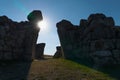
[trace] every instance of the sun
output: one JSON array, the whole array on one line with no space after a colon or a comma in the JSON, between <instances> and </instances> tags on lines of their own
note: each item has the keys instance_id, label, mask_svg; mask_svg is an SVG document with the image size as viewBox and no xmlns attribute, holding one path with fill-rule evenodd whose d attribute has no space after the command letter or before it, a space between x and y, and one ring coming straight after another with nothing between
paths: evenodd
<instances>
[{"instance_id":1,"label":"sun","mask_svg":"<svg viewBox=\"0 0 120 80\"><path fill-rule=\"evenodd\" d=\"M48 21L46 20L41 20L43 21L38 21L37 26L41 29L39 30L46 31L48 28Z\"/></svg>"}]
</instances>

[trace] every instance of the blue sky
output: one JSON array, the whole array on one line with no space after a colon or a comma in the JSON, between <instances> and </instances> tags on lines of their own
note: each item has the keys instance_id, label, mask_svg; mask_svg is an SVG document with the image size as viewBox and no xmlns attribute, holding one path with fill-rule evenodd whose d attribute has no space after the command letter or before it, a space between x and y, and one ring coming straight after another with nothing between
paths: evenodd
<instances>
[{"instance_id":1,"label":"blue sky","mask_svg":"<svg viewBox=\"0 0 120 80\"><path fill-rule=\"evenodd\" d=\"M41 10L43 14L43 17L47 20L49 24L48 29L50 30L46 31L40 31L39 35L38 40L37 42L39 43L43 42L46 43L45 54L49 54L53 55L54 54L56 50L56 46L60 45L58 36L57 34L56 23L62 20L62 19L66 19L72 22L73 24L78 25L80 21L80 19L87 19L90 14L93 13L103 13L107 16L112 16L114 18L116 25L120 25L120 10L119 6L120 4L120 0L0 0L0 16L5 15L6 15L13 20L18 22L27 20L27 18L26 18L29 13L34 10Z\"/></svg>"}]
</instances>

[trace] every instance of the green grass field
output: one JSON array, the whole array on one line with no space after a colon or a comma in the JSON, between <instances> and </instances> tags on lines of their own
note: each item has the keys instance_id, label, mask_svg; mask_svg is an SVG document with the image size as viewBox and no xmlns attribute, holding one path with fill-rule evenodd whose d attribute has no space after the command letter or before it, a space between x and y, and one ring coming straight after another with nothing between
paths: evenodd
<instances>
[{"instance_id":1,"label":"green grass field","mask_svg":"<svg viewBox=\"0 0 120 80\"><path fill-rule=\"evenodd\" d=\"M60 59L49 59L49 60L33 61L31 66L30 71L28 78L28 80L118 80L113 78L112 78L107 74L105 74L101 72L95 70L82 65L76 63L68 60Z\"/></svg>"},{"instance_id":2,"label":"green grass field","mask_svg":"<svg viewBox=\"0 0 120 80\"><path fill-rule=\"evenodd\" d=\"M116 79L112 77L108 74L106 74L104 73L93 69L80 64L74 62L69 60L61 59L53 59L49 57L48 59L40 60L35 60L32 62L15 62L0 63L0 80L118 80L120 79Z\"/></svg>"}]
</instances>

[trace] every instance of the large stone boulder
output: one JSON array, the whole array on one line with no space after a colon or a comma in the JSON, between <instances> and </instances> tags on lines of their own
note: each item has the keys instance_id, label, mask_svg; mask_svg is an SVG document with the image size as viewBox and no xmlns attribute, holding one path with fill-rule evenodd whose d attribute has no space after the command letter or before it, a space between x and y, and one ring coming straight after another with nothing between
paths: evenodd
<instances>
[{"instance_id":1,"label":"large stone boulder","mask_svg":"<svg viewBox=\"0 0 120 80\"><path fill-rule=\"evenodd\" d=\"M120 50L113 50L113 57L118 65L119 63L120 65Z\"/></svg>"},{"instance_id":2,"label":"large stone boulder","mask_svg":"<svg viewBox=\"0 0 120 80\"><path fill-rule=\"evenodd\" d=\"M40 43L36 45L36 49L35 58L38 59L43 59L44 57L44 53L45 43Z\"/></svg>"},{"instance_id":3,"label":"large stone boulder","mask_svg":"<svg viewBox=\"0 0 120 80\"><path fill-rule=\"evenodd\" d=\"M83 32L85 29L86 29L88 25L88 21L84 19L82 19L81 18L80 23L79 25Z\"/></svg>"},{"instance_id":4,"label":"large stone boulder","mask_svg":"<svg viewBox=\"0 0 120 80\"><path fill-rule=\"evenodd\" d=\"M27 19L31 22L37 22L43 20L43 18L42 14L40 10L35 10L31 12L27 17Z\"/></svg>"},{"instance_id":5,"label":"large stone boulder","mask_svg":"<svg viewBox=\"0 0 120 80\"><path fill-rule=\"evenodd\" d=\"M115 63L113 59L112 54L109 50L101 50L99 51L95 51L92 56L92 57L94 61L94 66L98 67L106 65L110 65Z\"/></svg>"},{"instance_id":6,"label":"large stone boulder","mask_svg":"<svg viewBox=\"0 0 120 80\"><path fill-rule=\"evenodd\" d=\"M106 17L104 14L100 13L102 14L98 13L96 14L91 14L88 18L88 24L90 25L99 24L103 24L107 26L115 26L115 25L114 21L112 17Z\"/></svg>"}]
</instances>

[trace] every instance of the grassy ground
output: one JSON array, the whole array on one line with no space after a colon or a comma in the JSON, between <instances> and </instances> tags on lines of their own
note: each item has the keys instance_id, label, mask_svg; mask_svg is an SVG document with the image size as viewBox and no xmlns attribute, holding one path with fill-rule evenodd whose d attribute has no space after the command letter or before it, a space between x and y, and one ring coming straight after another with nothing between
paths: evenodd
<instances>
[{"instance_id":1,"label":"grassy ground","mask_svg":"<svg viewBox=\"0 0 120 80\"><path fill-rule=\"evenodd\" d=\"M54 59L48 58L50 59L40 60L34 60L32 63L28 62L20 62L8 64L3 64L3 62L0 66L0 80L118 80L116 79L111 78L108 74L105 74L101 72L97 71L93 69L91 69L87 67L76 63L68 60L60 59Z\"/></svg>"},{"instance_id":2,"label":"grassy ground","mask_svg":"<svg viewBox=\"0 0 120 80\"><path fill-rule=\"evenodd\" d=\"M37 60L32 63L28 77L28 80L115 80L117 79L110 78L109 75L105 74L101 72L99 72L93 69L91 69L85 66L75 63L74 62L62 59L48 59L50 60L45 60L37 61Z\"/></svg>"}]
</instances>

